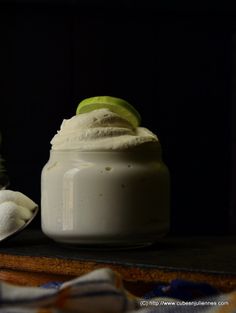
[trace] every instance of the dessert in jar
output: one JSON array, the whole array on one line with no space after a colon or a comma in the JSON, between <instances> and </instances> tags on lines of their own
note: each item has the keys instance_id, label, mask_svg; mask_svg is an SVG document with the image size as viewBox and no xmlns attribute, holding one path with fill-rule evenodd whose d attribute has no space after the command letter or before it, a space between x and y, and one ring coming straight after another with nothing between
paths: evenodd
<instances>
[{"instance_id":1,"label":"dessert in jar","mask_svg":"<svg viewBox=\"0 0 236 313\"><path fill-rule=\"evenodd\" d=\"M169 226L169 172L161 157L161 147L157 136L147 129L139 126L140 116L133 106L121 99L105 96L86 99L80 103L75 116L63 122L60 129L51 142L51 148L49 160L42 170L41 183L41 203L42 229L45 234L56 241L67 243L84 245L131 246L150 244L168 232Z\"/></svg>"}]
</instances>

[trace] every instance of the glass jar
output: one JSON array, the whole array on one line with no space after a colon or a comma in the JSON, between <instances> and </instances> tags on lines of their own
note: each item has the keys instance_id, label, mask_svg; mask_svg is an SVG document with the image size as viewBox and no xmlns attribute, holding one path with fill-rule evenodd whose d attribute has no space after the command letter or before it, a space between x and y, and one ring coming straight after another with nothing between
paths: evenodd
<instances>
[{"instance_id":1,"label":"glass jar","mask_svg":"<svg viewBox=\"0 0 236 313\"><path fill-rule=\"evenodd\" d=\"M83 152L75 150L51 150L49 160L42 170L41 189L41 202L42 230L46 235L59 242L86 245L129 246L144 245L152 243L168 232L169 226L169 175L168 168L160 159L159 153L155 151L147 153L136 151L117 151Z\"/></svg>"}]
</instances>

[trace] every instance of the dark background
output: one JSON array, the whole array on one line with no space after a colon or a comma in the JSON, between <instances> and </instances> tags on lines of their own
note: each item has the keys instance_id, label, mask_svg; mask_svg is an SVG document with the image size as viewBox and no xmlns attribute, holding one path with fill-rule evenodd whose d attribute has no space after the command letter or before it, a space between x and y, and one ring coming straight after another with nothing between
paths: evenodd
<instances>
[{"instance_id":1,"label":"dark background","mask_svg":"<svg viewBox=\"0 0 236 313\"><path fill-rule=\"evenodd\" d=\"M7 162L7 167L11 182L10 189L21 191L40 204L40 176L42 168L48 159L51 139L59 128L63 118L69 118L74 115L78 102L87 97L99 95L109 95L124 98L134 105L142 115L142 124L157 134L162 144L164 161L168 165L171 175L171 232L181 234L227 234L233 231L236 217L232 185L234 180L232 175L234 154L233 147L233 66L235 15L230 9L200 7L190 8L172 3L169 8L162 1L156 4L138 1L21 1L13 2L0 2L0 126L3 136L3 154ZM36 228L40 226L40 217L38 217Z\"/></svg>"}]
</instances>

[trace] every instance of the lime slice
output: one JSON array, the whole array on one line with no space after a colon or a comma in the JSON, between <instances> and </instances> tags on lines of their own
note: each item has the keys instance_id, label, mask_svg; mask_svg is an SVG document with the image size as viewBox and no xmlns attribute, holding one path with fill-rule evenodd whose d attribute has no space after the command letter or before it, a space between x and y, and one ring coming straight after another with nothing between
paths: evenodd
<instances>
[{"instance_id":1,"label":"lime slice","mask_svg":"<svg viewBox=\"0 0 236 313\"><path fill-rule=\"evenodd\" d=\"M94 110L102 108L106 108L115 113L119 115L130 122L133 127L138 127L140 124L141 119L140 115L137 111L131 104L124 100L119 98L107 96L96 96L98 97L93 97L87 98L81 101L78 106L76 112L76 114L86 113L91 111Z\"/></svg>"}]
</instances>

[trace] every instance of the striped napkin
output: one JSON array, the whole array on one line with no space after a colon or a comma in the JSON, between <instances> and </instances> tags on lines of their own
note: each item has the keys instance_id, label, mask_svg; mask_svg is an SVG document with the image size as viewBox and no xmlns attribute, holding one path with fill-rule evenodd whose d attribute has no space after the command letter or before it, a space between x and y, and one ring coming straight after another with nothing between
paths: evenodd
<instances>
[{"instance_id":1,"label":"striped napkin","mask_svg":"<svg viewBox=\"0 0 236 313\"><path fill-rule=\"evenodd\" d=\"M117 273L108 268L103 268L91 272L82 276L64 283L53 283L46 286L36 287L29 287L17 286L4 282L0 282L0 313L89 313L93 312L100 313L119 313L123 312L132 313L152 313L156 312L175 313L189 312L198 313L236 313L236 292L225 294L217 294L196 299L185 300L163 296L157 296L152 292L147 295L140 298L133 295L126 290L123 285L122 277ZM154 294L154 298L149 296Z\"/></svg>"}]
</instances>

